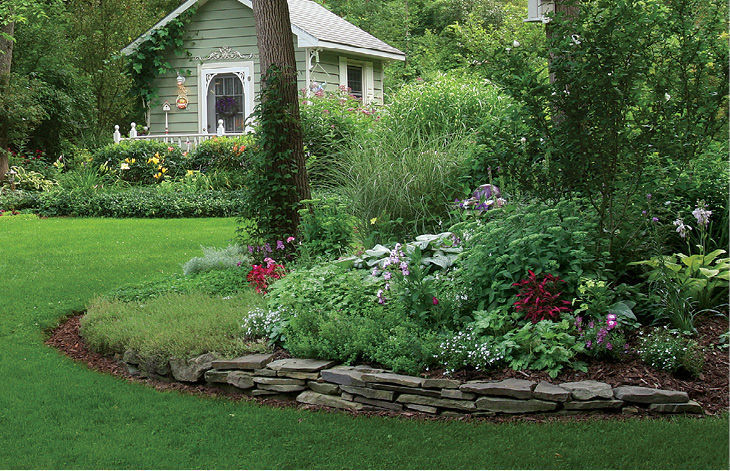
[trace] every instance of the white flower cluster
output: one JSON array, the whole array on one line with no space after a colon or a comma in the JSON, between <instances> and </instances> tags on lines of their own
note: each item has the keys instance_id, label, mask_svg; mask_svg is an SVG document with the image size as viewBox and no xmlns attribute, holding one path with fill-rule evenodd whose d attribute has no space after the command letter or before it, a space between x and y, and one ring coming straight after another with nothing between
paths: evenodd
<instances>
[{"instance_id":1,"label":"white flower cluster","mask_svg":"<svg viewBox=\"0 0 730 471\"><path fill-rule=\"evenodd\" d=\"M464 367L471 366L478 370L485 370L492 367L505 358L494 346L488 343L481 342L476 334L471 328L467 330L459 332L441 343L440 348L440 353L435 356L436 360L444 366L448 375L453 372Z\"/></svg>"},{"instance_id":2,"label":"white flower cluster","mask_svg":"<svg viewBox=\"0 0 730 471\"><path fill-rule=\"evenodd\" d=\"M284 318L282 310L265 310L260 308L256 308L249 311L247 316L243 320L242 328L246 337L252 339L269 338L273 330Z\"/></svg>"}]
</instances>

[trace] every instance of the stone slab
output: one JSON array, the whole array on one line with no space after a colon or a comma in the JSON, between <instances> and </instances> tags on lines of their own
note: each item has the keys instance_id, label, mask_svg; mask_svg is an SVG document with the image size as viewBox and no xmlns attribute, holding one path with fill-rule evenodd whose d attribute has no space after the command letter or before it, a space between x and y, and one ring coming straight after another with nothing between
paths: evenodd
<instances>
[{"instance_id":1,"label":"stone slab","mask_svg":"<svg viewBox=\"0 0 730 471\"><path fill-rule=\"evenodd\" d=\"M469 382L461 385L459 389L462 391L475 393L481 395L509 397L519 399L528 399L532 397L532 388L537 384L533 381L513 378L509 378L501 381L491 382Z\"/></svg>"},{"instance_id":2,"label":"stone slab","mask_svg":"<svg viewBox=\"0 0 730 471\"><path fill-rule=\"evenodd\" d=\"M340 396L343 399L349 401L353 401L354 399L354 395L350 393L344 392L342 392Z\"/></svg>"},{"instance_id":3,"label":"stone slab","mask_svg":"<svg viewBox=\"0 0 730 471\"><path fill-rule=\"evenodd\" d=\"M541 380L537 385L533 391L533 398L558 402L564 402L570 399L571 393L567 390L556 385Z\"/></svg>"},{"instance_id":4,"label":"stone slab","mask_svg":"<svg viewBox=\"0 0 730 471\"><path fill-rule=\"evenodd\" d=\"M509 413L524 413L552 411L558 408L558 403L536 399L518 399L487 396L482 396L477 399L475 403L478 409L494 412Z\"/></svg>"},{"instance_id":5,"label":"stone slab","mask_svg":"<svg viewBox=\"0 0 730 471\"><path fill-rule=\"evenodd\" d=\"M304 380L288 378L276 377L256 377L254 376L252 381L258 384L273 385L304 385L305 381Z\"/></svg>"},{"instance_id":6,"label":"stone slab","mask_svg":"<svg viewBox=\"0 0 730 471\"><path fill-rule=\"evenodd\" d=\"M443 398L465 400L472 400L476 398L476 394L462 391L457 389L443 389L441 392L441 397Z\"/></svg>"},{"instance_id":7,"label":"stone slab","mask_svg":"<svg viewBox=\"0 0 730 471\"><path fill-rule=\"evenodd\" d=\"M559 386L571 392L572 398L576 400L582 400L584 401L594 399L613 399L613 389L606 383L590 380L586 380L584 381L560 383Z\"/></svg>"},{"instance_id":8,"label":"stone slab","mask_svg":"<svg viewBox=\"0 0 730 471\"><path fill-rule=\"evenodd\" d=\"M254 372L254 376L272 377L276 377L277 376L277 372L266 368L261 368L263 369L255 369Z\"/></svg>"},{"instance_id":9,"label":"stone slab","mask_svg":"<svg viewBox=\"0 0 730 471\"><path fill-rule=\"evenodd\" d=\"M414 404L451 409L470 411L476 410L475 402L470 401L438 398L436 398L411 394L402 394L395 400L398 402L408 404Z\"/></svg>"},{"instance_id":10,"label":"stone slab","mask_svg":"<svg viewBox=\"0 0 730 471\"><path fill-rule=\"evenodd\" d=\"M317 372L309 372L287 371L278 371L277 376L297 379L306 380L315 380L319 378L320 374Z\"/></svg>"},{"instance_id":11,"label":"stone slab","mask_svg":"<svg viewBox=\"0 0 730 471\"><path fill-rule=\"evenodd\" d=\"M402 404L385 401L369 398L361 396L355 396L353 401L369 405L387 410L400 411L404 408Z\"/></svg>"},{"instance_id":12,"label":"stone slab","mask_svg":"<svg viewBox=\"0 0 730 471\"><path fill-rule=\"evenodd\" d=\"M685 403L689 401L689 397L686 392L671 390L663 390L637 386L620 386L613 389L615 398L629 402L642 404Z\"/></svg>"},{"instance_id":13,"label":"stone slab","mask_svg":"<svg viewBox=\"0 0 730 471\"><path fill-rule=\"evenodd\" d=\"M254 354L250 355L247 355L232 359L226 360L219 360L213 361L212 367L216 369L233 369L248 370L261 369L273 360L274 356L273 354Z\"/></svg>"},{"instance_id":14,"label":"stone slab","mask_svg":"<svg viewBox=\"0 0 730 471\"><path fill-rule=\"evenodd\" d=\"M138 365L142 363L142 359L139 356L134 350L128 349L124 352L123 357L123 361L126 363L133 365Z\"/></svg>"},{"instance_id":15,"label":"stone slab","mask_svg":"<svg viewBox=\"0 0 730 471\"><path fill-rule=\"evenodd\" d=\"M317 372L329 368L336 363L332 361L307 359L290 358L290 359L275 360L267 365L268 368L276 371L297 372Z\"/></svg>"},{"instance_id":16,"label":"stone slab","mask_svg":"<svg viewBox=\"0 0 730 471\"><path fill-rule=\"evenodd\" d=\"M226 382L240 389L250 389L254 387L254 382L251 374L243 371L236 371L234 370L229 373L227 377Z\"/></svg>"},{"instance_id":17,"label":"stone slab","mask_svg":"<svg viewBox=\"0 0 730 471\"><path fill-rule=\"evenodd\" d=\"M702 414L703 410L700 404L695 401L690 401L683 403L669 403L649 404L649 411L660 413L679 413L698 414Z\"/></svg>"},{"instance_id":18,"label":"stone slab","mask_svg":"<svg viewBox=\"0 0 730 471\"><path fill-rule=\"evenodd\" d=\"M438 409L436 407L419 404L405 404L405 408L423 413L432 414L432 415L437 413Z\"/></svg>"},{"instance_id":19,"label":"stone slab","mask_svg":"<svg viewBox=\"0 0 730 471\"><path fill-rule=\"evenodd\" d=\"M211 353L207 353L187 360L174 358L170 360L170 368L172 375L177 381L188 382L198 382L203 377L204 373L212 368L212 363L217 357Z\"/></svg>"},{"instance_id":20,"label":"stone slab","mask_svg":"<svg viewBox=\"0 0 730 471\"><path fill-rule=\"evenodd\" d=\"M363 373L362 378L365 381L371 383L383 383L409 387L421 387L423 382L423 378L412 376L401 375L393 373L383 372L385 373Z\"/></svg>"},{"instance_id":21,"label":"stone slab","mask_svg":"<svg viewBox=\"0 0 730 471\"><path fill-rule=\"evenodd\" d=\"M414 388L389 384L377 383L365 383L369 386L376 389L381 389L403 393L408 394L414 394L426 396L431 397L441 397L441 393L439 390L420 388Z\"/></svg>"},{"instance_id":22,"label":"stone slab","mask_svg":"<svg viewBox=\"0 0 730 471\"><path fill-rule=\"evenodd\" d=\"M301 403L307 404L324 406L355 411L364 409L365 405L361 403L351 401L347 401L341 398L334 396L322 394L312 391L304 391L297 396L296 400Z\"/></svg>"},{"instance_id":23,"label":"stone slab","mask_svg":"<svg viewBox=\"0 0 730 471\"><path fill-rule=\"evenodd\" d=\"M429 378L423 380L422 385L423 388L443 389L443 388L450 389L457 389L461 384L461 382L457 380L447 379L427 379Z\"/></svg>"},{"instance_id":24,"label":"stone slab","mask_svg":"<svg viewBox=\"0 0 730 471\"><path fill-rule=\"evenodd\" d=\"M471 414L462 413L453 411L445 410L439 413L440 416L452 418L463 418L471 416L469 415Z\"/></svg>"},{"instance_id":25,"label":"stone slab","mask_svg":"<svg viewBox=\"0 0 730 471\"><path fill-rule=\"evenodd\" d=\"M355 369L351 367L335 367L337 368L327 369L320 371L321 377L324 381L341 385L364 386L367 384L362 378L364 372Z\"/></svg>"},{"instance_id":26,"label":"stone slab","mask_svg":"<svg viewBox=\"0 0 730 471\"><path fill-rule=\"evenodd\" d=\"M306 389L306 385L284 384L256 384L259 389L284 393L298 392L302 391Z\"/></svg>"},{"instance_id":27,"label":"stone slab","mask_svg":"<svg viewBox=\"0 0 730 471\"><path fill-rule=\"evenodd\" d=\"M312 390L318 393L332 395L339 395L340 389L338 385L328 383L312 381L308 381L307 386Z\"/></svg>"},{"instance_id":28,"label":"stone slab","mask_svg":"<svg viewBox=\"0 0 730 471\"><path fill-rule=\"evenodd\" d=\"M205 372L204 377L205 381L211 383L227 383L228 374L231 372L228 370L221 370L213 369Z\"/></svg>"},{"instance_id":29,"label":"stone slab","mask_svg":"<svg viewBox=\"0 0 730 471\"><path fill-rule=\"evenodd\" d=\"M343 385L339 388L349 393L359 395L367 398L385 401L393 401L396 392L391 391L360 387L356 386L349 386Z\"/></svg>"},{"instance_id":30,"label":"stone slab","mask_svg":"<svg viewBox=\"0 0 730 471\"><path fill-rule=\"evenodd\" d=\"M585 410L608 409L618 409L624 405L624 401L613 399L594 399L596 400L578 401L568 401L563 404L563 407L567 410Z\"/></svg>"}]
</instances>

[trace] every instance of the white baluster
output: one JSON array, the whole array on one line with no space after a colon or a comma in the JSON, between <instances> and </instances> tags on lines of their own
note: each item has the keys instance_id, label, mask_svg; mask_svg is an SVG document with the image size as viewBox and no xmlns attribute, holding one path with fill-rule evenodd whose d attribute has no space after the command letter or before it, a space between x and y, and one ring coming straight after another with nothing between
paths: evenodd
<instances>
[{"instance_id":1,"label":"white baluster","mask_svg":"<svg viewBox=\"0 0 730 471\"><path fill-rule=\"evenodd\" d=\"M119 125L115 125L115 130L113 134L114 143L118 144L121 140L121 134L119 130Z\"/></svg>"},{"instance_id":2,"label":"white baluster","mask_svg":"<svg viewBox=\"0 0 730 471\"><path fill-rule=\"evenodd\" d=\"M224 121L223 119L219 119L218 121L218 125L216 134L219 136L223 136L225 133Z\"/></svg>"},{"instance_id":3,"label":"white baluster","mask_svg":"<svg viewBox=\"0 0 730 471\"><path fill-rule=\"evenodd\" d=\"M133 122L132 121L131 126L129 133L129 138L136 138L137 136L136 123Z\"/></svg>"}]
</instances>

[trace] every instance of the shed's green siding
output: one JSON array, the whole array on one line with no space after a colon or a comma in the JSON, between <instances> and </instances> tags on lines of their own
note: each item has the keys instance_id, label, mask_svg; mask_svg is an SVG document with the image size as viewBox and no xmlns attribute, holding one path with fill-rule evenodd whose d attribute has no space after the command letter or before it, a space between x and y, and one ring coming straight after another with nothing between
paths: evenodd
<instances>
[{"instance_id":1,"label":"shed's green siding","mask_svg":"<svg viewBox=\"0 0 730 471\"><path fill-rule=\"evenodd\" d=\"M199 8L189 25L184 40L184 47L190 56L178 57L171 53L166 58L175 70L159 77L153 82L159 96L151 103L150 114L150 133L155 134L164 133L165 114L162 110L162 104L167 100L173 107L168 116L170 133L200 133L199 112L199 63L189 57L205 57L222 47L230 47L237 52L254 55L254 93L257 94L260 88L260 70L254 16L250 9L236 0L210 0ZM312 80L327 83L327 91L335 90L339 85L339 56L344 54L329 51L320 51L320 65L312 73ZM306 53L304 49L297 47L297 37L293 35L298 74L298 89L306 88ZM177 95L176 75L178 71L182 71L186 77L185 86L188 92L188 109L179 111L175 106ZM382 101L382 62L374 60L374 84L376 100ZM222 61L217 60L213 62L237 62L240 60ZM329 75L325 74L323 68Z\"/></svg>"}]
</instances>

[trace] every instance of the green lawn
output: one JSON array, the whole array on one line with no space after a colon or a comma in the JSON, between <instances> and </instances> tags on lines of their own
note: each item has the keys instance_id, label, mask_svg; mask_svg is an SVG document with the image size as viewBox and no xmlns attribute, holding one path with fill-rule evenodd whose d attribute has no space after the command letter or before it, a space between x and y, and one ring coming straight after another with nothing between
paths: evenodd
<instances>
[{"instance_id":1,"label":"green lawn","mask_svg":"<svg viewBox=\"0 0 730 471\"><path fill-rule=\"evenodd\" d=\"M0 431L0 468L658 468L728 468L728 418L604 421L549 424L510 424L431 422L403 419L353 417L344 414L278 409L157 391L88 370L43 345L43 331L71 310L82 308L91 297L124 283L151 279L180 270L180 264L198 253L200 245L225 245L233 233L233 219L164 220L50 219L30 221L0 221Z\"/></svg>"}]
</instances>

